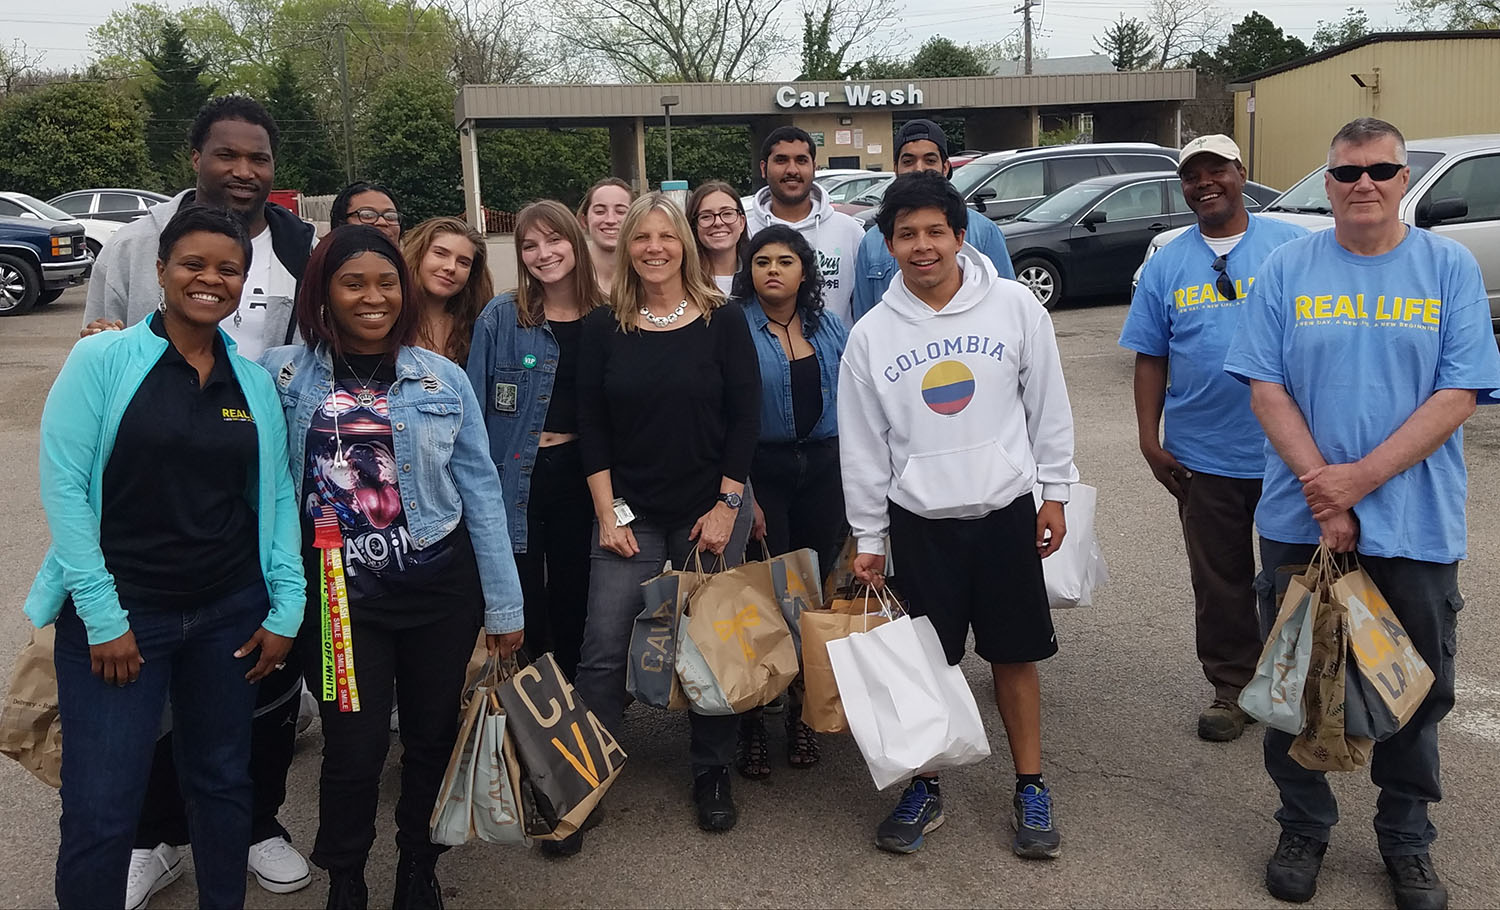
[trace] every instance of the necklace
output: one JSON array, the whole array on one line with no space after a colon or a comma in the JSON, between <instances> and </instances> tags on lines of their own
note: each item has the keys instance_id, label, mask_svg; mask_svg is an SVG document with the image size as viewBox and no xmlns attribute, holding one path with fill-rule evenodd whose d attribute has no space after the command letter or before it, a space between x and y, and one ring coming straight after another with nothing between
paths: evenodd
<instances>
[{"instance_id":1,"label":"necklace","mask_svg":"<svg viewBox=\"0 0 1500 910\"><path fill-rule=\"evenodd\" d=\"M647 306L643 305L639 310L640 314L646 318L649 322L659 328L663 328L676 322L685 312L688 302L684 299L675 309L672 313L666 316L655 316Z\"/></svg>"},{"instance_id":2,"label":"necklace","mask_svg":"<svg viewBox=\"0 0 1500 910\"><path fill-rule=\"evenodd\" d=\"M383 361L378 364L367 380L362 379L346 358L342 358L345 365L354 376L360 387L359 391L355 394L355 398L360 407L369 408L375 404L375 394L372 387L375 375L383 365Z\"/></svg>"},{"instance_id":3,"label":"necklace","mask_svg":"<svg viewBox=\"0 0 1500 910\"><path fill-rule=\"evenodd\" d=\"M791 316L784 322L779 321L772 317L768 311L762 305L762 310L765 314L769 322L779 326L790 335L790 323L797 318L797 310L793 308Z\"/></svg>"}]
</instances>

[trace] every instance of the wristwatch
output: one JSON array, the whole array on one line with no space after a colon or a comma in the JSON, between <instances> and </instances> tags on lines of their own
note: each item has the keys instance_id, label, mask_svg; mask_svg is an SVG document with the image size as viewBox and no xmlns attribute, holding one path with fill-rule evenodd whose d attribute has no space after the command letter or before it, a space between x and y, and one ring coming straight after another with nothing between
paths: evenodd
<instances>
[{"instance_id":1,"label":"wristwatch","mask_svg":"<svg viewBox=\"0 0 1500 910\"><path fill-rule=\"evenodd\" d=\"M731 492L727 493L721 493L716 497L717 501L725 504L733 510L738 510L743 505L743 499L741 494Z\"/></svg>"}]
</instances>

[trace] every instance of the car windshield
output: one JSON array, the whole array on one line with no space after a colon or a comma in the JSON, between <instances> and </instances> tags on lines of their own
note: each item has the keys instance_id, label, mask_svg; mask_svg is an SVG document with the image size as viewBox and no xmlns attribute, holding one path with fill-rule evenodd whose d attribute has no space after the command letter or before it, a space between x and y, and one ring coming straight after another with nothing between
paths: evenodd
<instances>
[{"instance_id":1,"label":"car windshield","mask_svg":"<svg viewBox=\"0 0 1500 910\"><path fill-rule=\"evenodd\" d=\"M18 194L16 198L21 203L43 217L48 219L62 221L71 221L75 220L74 216L52 205L25 194Z\"/></svg>"},{"instance_id":2,"label":"car windshield","mask_svg":"<svg viewBox=\"0 0 1500 910\"><path fill-rule=\"evenodd\" d=\"M1328 215L1333 213L1326 193L1324 177L1325 167L1320 167L1277 198L1266 210ZM1409 151L1408 164L1411 172L1410 181L1413 185L1422 178L1442 156L1441 153L1428 151Z\"/></svg>"},{"instance_id":3,"label":"car windshield","mask_svg":"<svg viewBox=\"0 0 1500 910\"><path fill-rule=\"evenodd\" d=\"M981 163L975 161L952 171L951 182L960 195L966 199L973 190L995 173L999 165L995 163Z\"/></svg>"},{"instance_id":4,"label":"car windshield","mask_svg":"<svg viewBox=\"0 0 1500 910\"><path fill-rule=\"evenodd\" d=\"M1068 187L1034 204L1016 217L1016 221L1047 223L1059 223L1068 219L1086 205L1098 198L1102 191L1102 187L1084 182Z\"/></svg>"},{"instance_id":5,"label":"car windshield","mask_svg":"<svg viewBox=\"0 0 1500 910\"><path fill-rule=\"evenodd\" d=\"M868 206L873 206L878 204L882 198L885 192L893 181L891 180L885 180L878 183L872 188L867 190L862 194L849 202L853 204Z\"/></svg>"}]
</instances>

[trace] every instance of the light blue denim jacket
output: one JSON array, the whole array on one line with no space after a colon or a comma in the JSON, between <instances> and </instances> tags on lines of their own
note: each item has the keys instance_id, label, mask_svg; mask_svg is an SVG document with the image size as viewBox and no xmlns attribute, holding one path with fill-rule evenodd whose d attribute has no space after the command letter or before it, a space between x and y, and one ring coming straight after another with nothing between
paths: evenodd
<instances>
[{"instance_id":1,"label":"light blue denim jacket","mask_svg":"<svg viewBox=\"0 0 1500 910\"><path fill-rule=\"evenodd\" d=\"M474 327L466 370L481 407L491 454L500 477L512 549L518 553L526 552L528 527L526 515L532 476L555 381L560 348L547 323L533 327L520 326L516 317L515 292L507 292L490 301Z\"/></svg>"},{"instance_id":2,"label":"light blue denim jacket","mask_svg":"<svg viewBox=\"0 0 1500 910\"><path fill-rule=\"evenodd\" d=\"M741 300L758 358L762 386L761 399L760 443L797 441L791 385L790 365L782 345L770 327L769 319L756 299ZM848 331L840 319L826 311L818 321L818 327L809 341L818 358L823 407L821 416L807 438L822 439L837 437L837 388L840 362L848 339Z\"/></svg>"},{"instance_id":3,"label":"light blue denim jacket","mask_svg":"<svg viewBox=\"0 0 1500 910\"><path fill-rule=\"evenodd\" d=\"M898 263L890 252L878 227L872 224L861 243L856 257L855 287L852 305L852 316L856 322L880 301L899 269ZM965 242L991 261L1000 277L1014 279L1015 275L1003 233L987 216L972 209L968 209L968 225Z\"/></svg>"},{"instance_id":4,"label":"light blue denim jacket","mask_svg":"<svg viewBox=\"0 0 1500 910\"><path fill-rule=\"evenodd\" d=\"M477 401L462 369L441 355L420 348L402 346L396 356L396 379L388 393L397 480L409 532L418 550L443 540L463 519L471 537L485 602L485 630L494 635L523 629L522 595L514 559L507 544L506 521L499 481L490 458ZM298 486L298 502L302 501L306 441L314 411L323 404L332 388L332 360L328 348L296 345L273 348L263 354L259 362L270 373L279 392L287 424L291 472Z\"/></svg>"}]
</instances>

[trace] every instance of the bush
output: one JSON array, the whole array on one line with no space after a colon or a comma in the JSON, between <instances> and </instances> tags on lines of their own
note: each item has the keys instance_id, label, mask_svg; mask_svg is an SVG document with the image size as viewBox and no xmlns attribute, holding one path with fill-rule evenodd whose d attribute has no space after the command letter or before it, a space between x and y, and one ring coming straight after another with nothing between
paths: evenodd
<instances>
[{"instance_id":1,"label":"bush","mask_svg":"<svg viewBox=\"0 0 1500 910\"><path fill-rule=\"evenodd\" d=\"M386 184L393 190L412 223L439 215L464 215L458 136L453 121L454 89L444 78L413 75L387 78L374 93L360 124L361 150L358 173L362 178Z\"/></svg>"},{"instance_id":2,"label":"bush","mask_svg":"<svg viewBox=\"0 0 1500 910\"><path fill-rule=\"evenodd\" d=\"M103 186L144 187L155 184L144 140L145 121L138 104L103 83L54 83L10 97L0 109L0 186L46 199L74 189Z\"/></svg>"}]
</instances>

